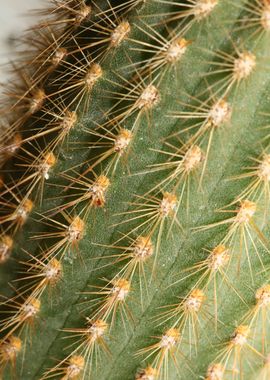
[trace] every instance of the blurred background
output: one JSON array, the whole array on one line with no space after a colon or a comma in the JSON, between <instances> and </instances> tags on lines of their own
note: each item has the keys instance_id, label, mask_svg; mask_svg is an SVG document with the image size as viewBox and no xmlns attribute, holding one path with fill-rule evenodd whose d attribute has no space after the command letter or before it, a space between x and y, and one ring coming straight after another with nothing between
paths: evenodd
<instances>
[{"instance_id":1,"label":"blurred background","mask_svg":"<svg viewBox=\"0 0 270 380\"><path fill-rule=\"evenodd\" d=\"M6 75L5 68L6 65L12 57L15 49L16 44L15 42L17 37L36 20L33 15L32 10L42 7L42 5L46 4L46 0L0 0L1 9L0 16L0 82L3 82L4 76Z\"/></svg>"}]
</instances>

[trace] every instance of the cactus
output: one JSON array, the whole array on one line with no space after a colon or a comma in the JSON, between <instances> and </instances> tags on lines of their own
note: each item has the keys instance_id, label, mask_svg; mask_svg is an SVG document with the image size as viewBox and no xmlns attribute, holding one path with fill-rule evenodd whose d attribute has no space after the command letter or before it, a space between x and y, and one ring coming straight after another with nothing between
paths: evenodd
<instances>
[{"instance_id":1,"label":"cactus","mask_svg":"<svg viewBox=\"0 0 270 380\"><path fill-rule=\"evenodd\" d=\"M0 261L1 306L0 311L0 379L61 379L140 380L203 379L208 380L269 379L270 338L269 334L270 300L269 265L270 246L268 234L270 162L268 120L270 11L270 0L136 0L116 1L52 0L40 15L40 22L22 37L22 46L28 46L12 66L13 75L3 92L1 110L0 158L1 162Z\"/></svg>"}]
</instances>

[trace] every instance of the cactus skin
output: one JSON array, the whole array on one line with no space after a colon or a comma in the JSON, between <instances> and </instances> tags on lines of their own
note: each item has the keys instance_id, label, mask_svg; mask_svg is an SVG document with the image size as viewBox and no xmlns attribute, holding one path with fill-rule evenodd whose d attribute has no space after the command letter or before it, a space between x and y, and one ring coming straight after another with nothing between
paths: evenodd
<instances>
[{"instance_id":1,"label":"cactus skin","mask_svg":"<svg viewBox=\"0 0 270 380\"><path fill-rule=\"evenodd\" d=\"M62 361L65 369L71 363L88 364L79 359L65 360L72 351L71 342L78 346L77 339L60 339L73 335L75 329L86 329L85 318L104 319L110 324L109 333L103 337L110 354L100 347L100 360L84 373L84 379L146 379L151 371L159 379L241 379L267 378L269 347L267 298L257 291L267 284L269 276L267 180L260 197L256 192L250 195L258 206L250 225L254 244L248 236L239 262L239 234L235 244L227 237L230 224L209 225L234 217L235 213L220 213L228 204L231 211L239 207L239 196L244 194L253 178L240 176L258 164L252 160L268 153L268 128L259 128L268 124L269 89L268 58L269 32L253 33L261 25L249 29L248 18L241 24L246 12L251 19L253 15L245 5L257 2L238 1L236 6L231 1L221 0L206 19L185 14L193 2L187 1L188 6L179 6L186 26L180 26L181 18L171 22L172 13L179 10L178 2L154 1L111 2L121 14L119 20L129 20L130 30L119 47L108 50L101 44L101 54L95 63L101 66L100 77L89 85L91 89L81 99L62 91L65 81L56 82L57 76L73 76L77 53L69 54L59 68L47 69L46 75L36 67L39 60L33 60L29 77L33 81L42 78L37 87L46 88L44 100L41 91L29 111L4 102L2 114L5 122L7 112L17 112L19 122L9 127L22 130L24 139L31 139L37 121L47 126L45 114L55 101L63 102L78 113L78 120L60 143L49 134L44 137L46 144L40 144L41 151L51 140L56 161L44 186L43 200L36 196L28 182L25 167L21 167L18 175L18 161L27 161L29 147L29 142L24 142L26 149L11 159L7 155L3 173L9 172L15 177L3 176L1 205L5 206L11 194L9 188L34 200L35 207L23 225L16 226L12 220L1 226L4 234L13 234L12 257L0 266L0 283L3 299L1 319L0 374L3 378L34 379L46 378L47 371ZM168 157L160 152L171 148L162 141L170 136L175 145L179 144L176 133L195 123L192 119L186 121L172 117L174 112L188 112L194 99L214 99L224 96L232 108L231 120L214 133L208 155L207 150L209 139L207 133L195 141L205 153L198 170L205 166L203 178L193 172L190 176L189 203L184 199L154 227L147 223L139 229L139 225L145 221L145 210L138 213L140 219L134 219L136 204L149 199L149 191L166 178L166 171L156 170L154 165L164 163ZM117 288L114 279L126 263L114 256L124 251L111 246L130 246L140 234L148 237L147 242L153 244L154 254L142 264L146 278L137 269L119 303L115 320L92 301L102 286L108 305L110 292L105 289ZM136 40L149 41L154 34L153 27L166 37L165 20L173 31L185 30L184 38L191 42L181 60L152 82L158 71L150 72L151 55L139 51L142 47ZM41 301L37 319L26 323L21 333L19 324L12 335L18 334L24 343L12 371L13 358L7 361L7 334L13 327L3 329L7 306L19 292L21 303L32 293L32 297ZM217 67L210 62L223 60L214 53L218 51L235 52L230 37L242 49L252 50L258 61L250 76L218 93L216 84L226 73L212 74ZM97 164L99 152L95 130L99 124L104 126L98 132L103 134L114 127L105 116L110 110L115 122L133 132L131 148L117 166L108 167L114 156ZM41 257L41 246L48 260L55 256L63 267L62 280L39 292L31 280L15 281L28 275L26 261ZM199 322L192 320L199 332L189 336L178 318L167 320L164 312L187 297L190 291L204 286L205 298L198 310ZM159 92L153 91L153 109L137 103L134 113L122 115L118 97L123 98L123 82L130 90L130 83L140 83L141 78L130 63L144 61L142 70L143 86L154 85ZM205 288L195 266L225 239L232 257L227 268L217 276L217 291L211 281ZM78 8L82 2L78 0L68 2L76 11L58 41L73 52L93 38L97 42L101 31L93 26L88 35L74 42L70 36L78 33ZM84 187L80 181L90 177L92 193L87 210L85 200L75 206L76 212L84 221L79 229L80 235L55 235L55 221L61 221L63 232L74 214L74 201ZM169 367L167 376L163 364L154 356L147 357L153 345L163 342L158 348L163 353L168 345L166 331L180 326L179 337L175 338L177 349L168 348ZM154 193L159 201L168 192L179 199L182 188L171 183L166 189L158 187ZM98 193L96 177L92 175L79 176L88 168L89 162L97 176L104 175L110 179ZM190 321L190 309L182 308L179 314L181 320ZM72 378L64 368L61 373L51 372L52 378ZM237 359L234 372L230 360L223 372L228 352ZM92 4L99 16L90 15L85 25L105 15ZM194 136L196 129L178 136L186 142ZM59 8L58 18L62 19L68 10ZM81 60L77 65L84 65L88 58L80 54ZM264 299L265 315L262 308L255 306ZM125 102L129 108L134 101L126 97ZM1 219L10 212L4 206ZM43 36L44 28L42 21L38 28ZM7 136L4 132L1 142L3 148ZM242 361L242 370L238 373L239 367L238 356ZM178 367L174 365L170 354L174 355ZM49 60L45 53L38 59ZM23 179L14 184L16 176ZM160 14L168 13L168 20ZM104 9L111 6L104 2ZM56 92L54 98L47 95ZM12 224L12 230L4 230ZM246 336L250 347L245 345ZM50 28L58 27L51 23Z\"/></svg>"}]
</instances>

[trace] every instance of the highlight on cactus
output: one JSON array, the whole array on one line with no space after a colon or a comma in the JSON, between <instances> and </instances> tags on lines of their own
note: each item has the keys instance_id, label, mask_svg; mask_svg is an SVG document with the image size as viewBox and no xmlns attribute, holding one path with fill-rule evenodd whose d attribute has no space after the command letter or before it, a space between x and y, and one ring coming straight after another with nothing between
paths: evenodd
<instances>
[{"instance_id":1,"label":"highlight on cactus","mask_svg":"<svg viewBox=\"0 0 270 380\"><path fill-rule=\"evenodd\" d=\"M270 380L270 235L269 231L270 181L269 121L270 49L270 0L45 0L41 10L33 11L37 22L18 37L16 53L7 68L7 82L1 87L0 109L0 380L96 380Z\"/></svg>"}]
</instances>

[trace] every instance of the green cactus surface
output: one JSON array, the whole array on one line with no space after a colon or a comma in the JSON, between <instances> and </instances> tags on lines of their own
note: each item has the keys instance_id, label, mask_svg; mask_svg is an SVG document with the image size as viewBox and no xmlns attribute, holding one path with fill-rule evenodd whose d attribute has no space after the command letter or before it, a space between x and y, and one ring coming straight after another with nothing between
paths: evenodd
<instances>
[{"instance_id":1,"label":"green cactus surface","mask_svg":"<svg viewBox=\"0 0 270 380\"><path fill-rule=\"evenodd\" d=\"M20 38L18 58L10 66L12 73L1 98L0 179L0 379L37 380L54 379L97 380L270 380L270 244L269 237L270 174L269 128L270 80L270 0L50 0L38 14L39 22Z\"/></svg>"}]
</instances>

